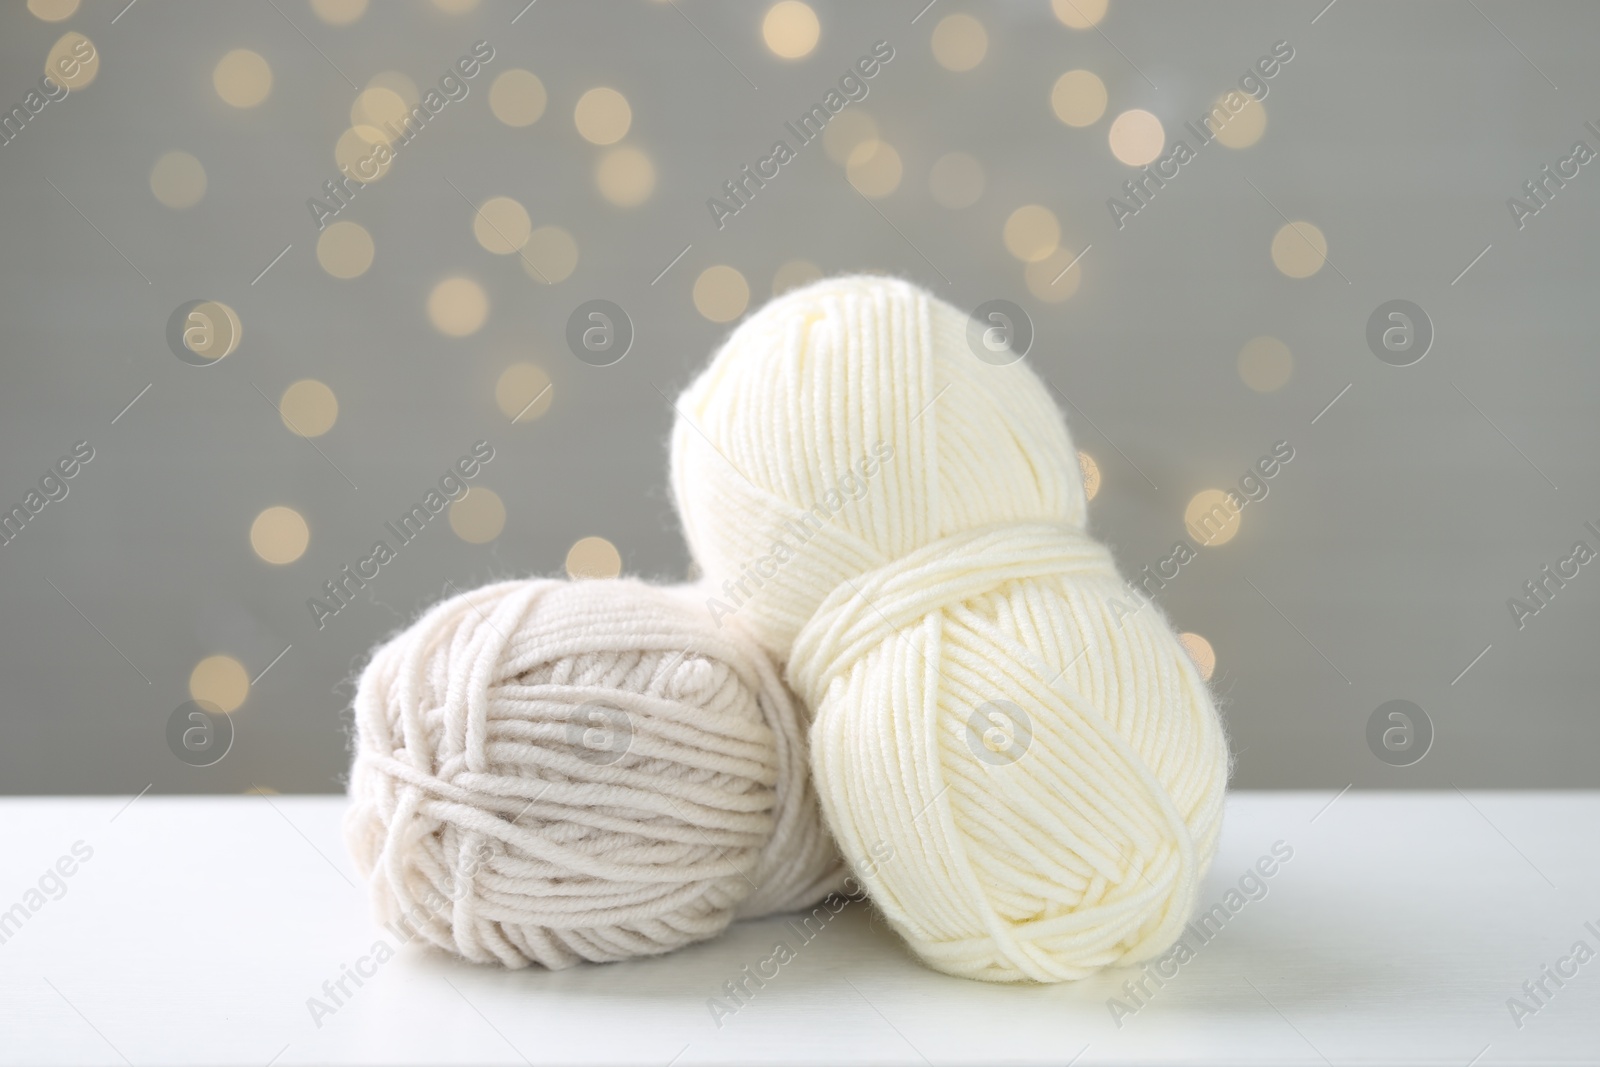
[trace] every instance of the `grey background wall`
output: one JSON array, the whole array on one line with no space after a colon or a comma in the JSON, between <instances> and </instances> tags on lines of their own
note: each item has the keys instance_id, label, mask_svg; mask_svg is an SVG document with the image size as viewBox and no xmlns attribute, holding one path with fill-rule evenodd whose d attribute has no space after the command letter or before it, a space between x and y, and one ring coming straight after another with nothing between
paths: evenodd
<instances>
[{"instance_id":1,"label":"grey background wall","mask_svg":"<svg viewBox=\"0 0 1600 1067\"><path fill-rule=\"evenodd\" d=\"M689 565L663 483L671 398L726 333L777 286L818 272L870 269L908 275L965 309L998 298L1022 308L1036 332L1027 358L1057 386L1076 441L1099 470L1092 526L1129 573L1170 557L1197 494L1231 487L1281 441L1294 450L1213 542L1156 599L1213 653L1242 787L1596 786L1600 562L1571 564L1545 605L1523 589L1574 555L1575 541L1600 552L1594 298L1600 164L1571 162L1541 204L1522 189L1574 157L1575 141L1600 151L1600 6L1578 3L811 3L819 32L767 19L768 4L541 1L463 5L377 3L340 25L337 4L17 1L0 10L0 105L27 109L49 55L65 33L93 43L93 78L19 122L0 150L0 506L22 505L55 463L86 441L94 456L0 548L0 789L11 793L338 791L353 680L368 648L443 594L501 577L565 572L582 538L605 538L627 572L678 579ZM307 204L393 98L424 93L480 40L494 53L408 142L386 171L324 222ZM707 204L881 40L893 51L821 144L807 144L720 229ZM307 606L480 440L494 454L450 513L438 515L335 615ZM1118 158L1143 158L1137 115L1161 122L1153 150L1199 141L1187 128L1282 41L1293 54L1229 123L1233 141L1200 146L1142 205L1121 190L1139 171ZM605 299L632 323L627 357L606 368L580 361L566 343L568 317L585 301ZM193 696L233 705L228 754L193 767L168 743L173 712ZM243 329L236 349L211 365L168 340L173 316L195 301L221 301ZM1411 701L1398 753L1369 741L1369 721L1389 700ZM1411 301L1395 350L1368 344L1368 320L1390 300ZM583 540L576 571L608 570L605 545ZM627 100L625 133L605 86Z\"/></svg>"}]
</instances>

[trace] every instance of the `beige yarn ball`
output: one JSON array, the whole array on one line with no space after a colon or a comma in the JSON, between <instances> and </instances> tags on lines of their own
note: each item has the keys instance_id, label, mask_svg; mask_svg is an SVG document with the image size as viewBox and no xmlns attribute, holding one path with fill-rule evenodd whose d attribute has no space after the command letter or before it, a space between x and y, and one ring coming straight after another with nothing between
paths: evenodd
<instances>
[{"instance_id":1,"label":"beige yarn ball","mask_svg":"<svg viewBox=\"0 0 1600 1067\"><path fill-rule=\"evenodd\" d=\"M625 579L572 582L541 580L503 582L448 599L376 651L361 677L355 703L357 735L345 829L348 847L367 876L379 921L402 923L434 944L474 962L555 968L664 953L717 934L732 920L809 906L842 884L843 867L821 821L808 780L803 722L770 661L736 628L714 626L692 592Z\"/></svg>"},{"instance_id":2,"label":"beige yarn ball","mask_svg":"<svg viewBox=\"0 0 1600 1067\"><path fill-rule=\"evenodd\" d=\"M975 342L968 316L904 280L864 275L824 280L781 296L743 322L680 400L672 447L672 486L692 550L704 573L712 615L747 626L786 667L788 679L815 716L811 736L814 777L830 829L885 914L923 961L953 975L996 981L1063 981L1156 956L1173 943L1188 918L1218 838L1230 758L1213 699L1162 612L1121 581L1110 553L1089 535L1081 466L1052 394L1025 361L999 361Z\"/></svg>"}]
</instances>

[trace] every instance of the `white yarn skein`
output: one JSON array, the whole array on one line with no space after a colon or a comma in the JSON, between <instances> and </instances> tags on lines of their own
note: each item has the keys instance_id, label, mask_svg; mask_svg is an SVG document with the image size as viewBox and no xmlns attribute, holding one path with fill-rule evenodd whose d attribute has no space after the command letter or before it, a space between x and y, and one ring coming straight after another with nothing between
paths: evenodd
<instances>
[{"instance_id":1,"label":"white yarn skein","mask_svg":"<svg viewBox=\"0 0 1600 1067\"><path fill-rule=\"evenodd\" d=\"M539 579L498 583L445 600L377 651L362 674L355 702L357 737L345 826L347 844L365 875L380 922L401 921L433 943L474 962L554 968L658 954L716 935L732 920L809 906L842 884L844 868L822 822L807 773L804 722L767 655L735 627L713 627L696 594L628 579L569 582Z\"/></svg>"},{"instance_id":2,"label":"white yarn skein","mask_svg":"<svg viewBox=\"0 0 1600 1067\"><path fill-rule=\"evenodd\" d=\"M812 764L827 823L883 911L924 962L952 975L996 981L1063 981L1158 955L1179 936L1217 842L1229 764L1225 736L1211 696L1159 608L1142 602L1119 578L1109 552L1086 533L1087 504L1075 450L1047 388L1024 362L994 367L969 348L967 316L905 281L864 275L824 280L776 299L741 325L681 399L672 445L674 495L718 619L731 613L787 665L787 677L813 713ZM895 850L887 863L871 859L885 843Z\"/></svg>"}]
</instances>

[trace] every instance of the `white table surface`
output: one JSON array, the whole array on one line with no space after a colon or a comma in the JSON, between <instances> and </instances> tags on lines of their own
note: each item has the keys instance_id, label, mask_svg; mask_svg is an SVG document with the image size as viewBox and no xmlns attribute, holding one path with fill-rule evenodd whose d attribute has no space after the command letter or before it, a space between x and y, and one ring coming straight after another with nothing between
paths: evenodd
<instances>
[{"instance_id":1,"label":"white table surface","mask_svg":"<svg viewBox=\"0 0 1600 1067\"><path fill-rule=\"evenodd\" d=\"M566 970L510 972L460 963L430 950L406 945L319 1027L306 1001L387 933L370 921L365 892L337 833L342 797L0 799L0 910L11 908L79 840L94 853L0 948L0 1064L418 1064L981 1063L1450 1064L1600 1063L1600 957L1588 962L1518 1027L1506 1002L1582 939L1599 952L1600 872L1600 793L1349 793L1249 793L1234 795L1203 899L1212 904L1279 840L1294 857L1135 1013L1115 1022L1107 1003L1133 970L1059 986L997 986L945 977L920 966L868 906L851 905L804 946L781 919L738 924L720 939L663 958ZM766 958L779 937L796 946L796 958L719 1028L706 1004L744 966Z\"/></svg>"}]
</instances>

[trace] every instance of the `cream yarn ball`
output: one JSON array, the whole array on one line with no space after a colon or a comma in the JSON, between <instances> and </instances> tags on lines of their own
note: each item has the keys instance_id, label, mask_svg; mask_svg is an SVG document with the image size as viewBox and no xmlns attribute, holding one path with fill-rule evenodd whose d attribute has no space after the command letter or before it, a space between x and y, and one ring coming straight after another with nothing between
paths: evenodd
<instances>
[{"instance_id":1,"label":"cream yarn ball","mask_svg":"<svg viewBox=\"0 0 1600 1067\"><path fill-rule=\"evenodd\" d=\"M367 876L377 917L474 962L555 968L663 953L719 933L733 919L807 907L841 885L844 868L821 822L806 768L804 725L773 664L737 627L715 627L692 591L625 579L570 582L540 579L499 583L445 600L376 651L361 677L355 701L357 735L345 829L347 845Z\"/></svg>"},{"instance_id":2,"label":"cream yarn ball","mask_svg":"<svg viewBox=\"0 0 1600 1067\"><path fill-rule=\"evenodd\" d=\"M747 626L787 667L787 677L813 712L812 765L826 820L883 912L925 962L952 975L997 981L1077 979L1105 966L1151 958L1173 943L1188 918L1217 841L1230 757L1212 697L1160 610L1135 598L1105 548L1088 536L1082 475L1065 424L1043 382L1024 362L993 366L968 347L968 316L906 281L867 275L824 280L780 297L742 323L680 401L672 442L672 486L691 547L706 576L708 611L724 625ZM885 844L894 859L875 862Z\"/></svg>"}]
</instances>

